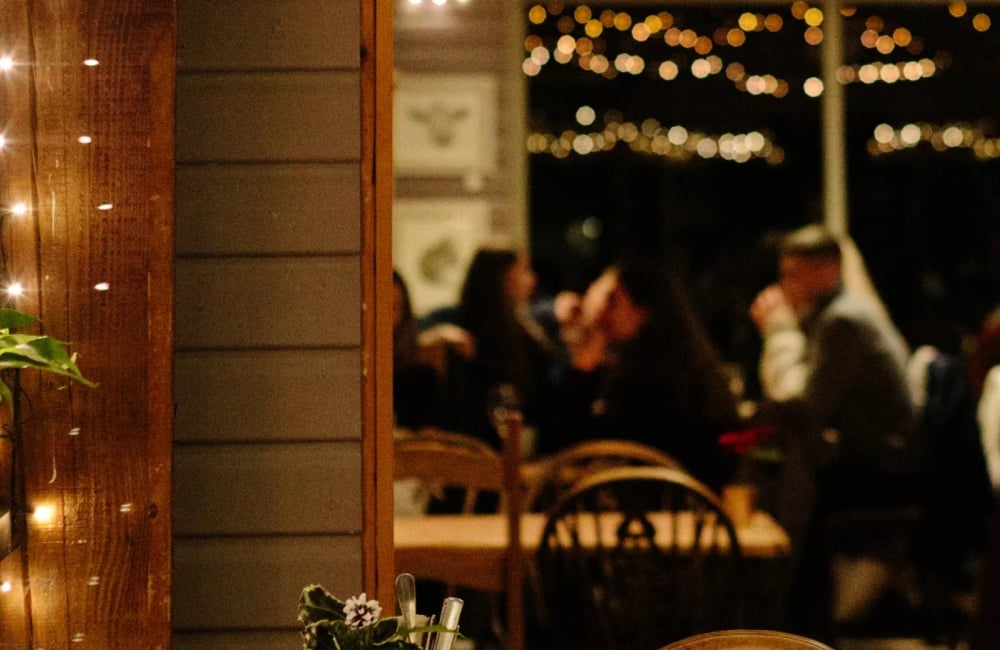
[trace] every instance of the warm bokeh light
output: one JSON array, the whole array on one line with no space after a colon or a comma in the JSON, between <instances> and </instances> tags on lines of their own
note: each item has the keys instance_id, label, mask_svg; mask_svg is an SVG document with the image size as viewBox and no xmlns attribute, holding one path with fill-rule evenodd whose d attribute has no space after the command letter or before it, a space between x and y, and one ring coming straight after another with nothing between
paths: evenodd
<instances>
[{"instance_id":1,"label":"warm bokeh light","mask_svg":"<svg viewBox=\"0 0 1000 650\"><path fill-rule=\"evenodd\" d=\"M12 69L14 65L13 59L9 56L0 57L0 70L7 71Z\"/></svg>"},{"instance_id":2,"label":"warm bokeh light","mask_svg":"<svg viewBox=\"0 0 1000 650\"><path fill-rule=\"evenodd\" d=\"M967 11L967 6L964 0L955 0L949 4L948 10L950 14L954 17L958 18L964 16Z\"/></svg>"},{"instance_id":3,"label":"warm bokeh light","mask_svg":"<svg viewBox=\"0 0 1000 650\"><path fill-rule=\"evenodd\" d=\"M818 45L823 41L823 30L819 27L813 26L806 29L804 33L804 39L806 43L813 46Z\"/></svg>"},{"instance_id":4,"label":"warm bokeh light","mask_svg":"<svg viewBox=\"0 0 1000 650\"><path fill-rule=\"evenodd\" d=\"M13 282L6 287L5 291L8 296L15 298L24 295L24 289L22 284L18 282Z\"/></svg>"},{"instance_id":5,"label":"warm bokeh light","mask_svg":"<svg viewBox=\"0 0 1000 650\"><path fill-rule=\"evenodd\" d=\"M28 207L26 203L22 202L18 202L11 205L10 209L10 213L16 216L22 216L28 213Z\"/></svg>"},{"instance_id":6,"label":"warm bokeh light","mask_svg":"<svg viewBox=\"0 0 1000 650\"><path fill-rule=\"evenodd\" d=\"M810 77L803 83L803 89L806 95L813 98L818 97L822 94L824 87L822 80L817 77Z\"/></svg>"},{"instance_id":7,"label":"warm bokeh light","mask_svg":"<svg viewBox=\"0 0 1000 650\"><path fill-rule=\"evenodd\" d=\"M56 513L56 509L50 505L45 504L43 505L39 505L34 508L33 515L33 519L36 523L43 524L51 523L55 519Z\"/></svg>"},{"instance_id":8,"label":"warm bokeh light","mask_svg":"<svg viewBox=\"0 0 1000 650\"><path fill-rule=\"evenodd\" d=\"M592 19L587 22L584 28L584 32L591 38L596 38L602 34L604 29L602 22L596 19Z\"/></svg>"},{"instance_id":9,"label":"warm bokeh light","mask_svg":"<svg viewBox=\"0 0 1000 650\"><path fill-rule=\"evenodd\" d=\"M675 62L668 60L661 63L658 70L658 73L661 78L668 81L673 80L676 78L679 72L679 68Z\"/></svg>"},{"instance_id":10,"label":"warm bokeh light","mask_svg":"<svg viewBox=\"0 0 1000 650\"><path fill-rule=\"evenodd\" d=\"M822 23L824 18L822 10L813 6L806 11L803 17L804 22L808 25L814 27L818 26Z\"/></svg>"},{"instance_id":11,"label":"warm bokeh light","mask_svg":"<svg viewBox=\"0 0 1000 650\"><path fill-rule=\"evenodd\" d=\"M97 59L93 58L88 58L83 61L84 66L93 67L99 65L99 61Z\"/></svg>"},{"instance_id":12,"label":"warm bokeh light","mask_svg":"<svg viewBox=\"0 0 1000 650\"><path fill-rule=\"evenodd\" d=\"M981 32L985 32L989 30L991 26L991 18L986 14L980 13L973 17L972 25L975 30Z\"/></svg>"},{"instance_id":13,"label":"warm bokeh light","mask_svg":"<svg viewBox=\"0 0 1000 650\"><path fill-rule=\"evenodd\" d=\"M576 22L582 25L591 20L592 14L590 7L586 5L578 5L574 11L574 18Z\"/></svg>"},{"instance_id":14,"label":"warm bokeh light","mask_svg":"<svg viewBox=\"0 0 1000 650\"><path fill-rule=\"evenodd\" d=\"M745 44L746 40L746 36L745 32L734 27L727 32L726 37L727 44L733 47L739 47Z\"/></svg>"},{"instance_id":15,"label":"warm bokeh light","mask_svg":"<svg viewBox=\"0 0 1000 650\"><path fill-rule=\"evenodd\" d=\"M590 105L583 105L578 108L575 115L576 121L583 126L589 126L596 120L596 112Z\"/></svg>"}]
</instances>

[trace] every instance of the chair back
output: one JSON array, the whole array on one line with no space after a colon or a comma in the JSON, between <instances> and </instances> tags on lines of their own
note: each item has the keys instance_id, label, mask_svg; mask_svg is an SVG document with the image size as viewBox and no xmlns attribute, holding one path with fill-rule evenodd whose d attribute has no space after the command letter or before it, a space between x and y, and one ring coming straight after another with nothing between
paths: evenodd
<instances>
[{"instance_id":1,"label":"chair back","mask_svg":"<svg viewBox=\"0 0 1000 650\"><path fill-rule=\"evenodd\" d=\"M827 645L809 638L779 631L763 630L731 629L696 635L665 646L659 650L834 650Z\"/></svg>"},{"instance_id":2,"label":"chair back","mask_svg":"<svg viewBox=\"0 0 1000 650\"><path fill-rule=\"evenodd\" d=\"M628 466L655 466L685 470L680 462L661 450L632 440L608 438L582 441L555 454L544 462L532 478L524 502L529 511L544 511L554 504L557 498L583 477L600 470Z\"/></svg>"},{"instance_id":3,"label":"chair back","mask_svg":"<svg viewBox=\"0 0 1000 650\"><path fill-rule=\"evenodd\" d=\"M535 579L541 628L553 631L547 646L579 649L626 650L647 650L698 632L740 626L743 604L742 555L734 527L717 496L710 489L679 469L660 467L624 467L599 471L580 480L550 509L536 556Z\"/></svg>"},{"instance_id":4,"label":"chair back","mask_svg":"<svg viewBox=\"0 0 1000 650\"><path fill-rule=\"evenodd\" d=\"M395 458L395 479L416 479L424 483L435 493L450 489L458 493L462 512L469 513L474 511L477 498L481 493L503 494L504 472L502 456L482 441L463 434L435 430L396 440L394 448Z\"/></svg>"}]
</instances>

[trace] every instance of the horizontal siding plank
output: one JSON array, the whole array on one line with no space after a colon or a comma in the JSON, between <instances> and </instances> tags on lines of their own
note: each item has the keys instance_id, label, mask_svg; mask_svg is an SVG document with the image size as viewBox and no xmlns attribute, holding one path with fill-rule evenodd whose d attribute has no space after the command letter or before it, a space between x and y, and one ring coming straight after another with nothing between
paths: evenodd
<instances>
[{"instance_id":1,"label":"horizontal siding plank","mask_svg":"<svg viewBox=\"0 0 1000 650\"><path fill-rule=\"evenodd\" d=\"M262 165L213 165L179 166L176 172L176 254L181 255L204 254L269 254L358 252L360 248L360 167L355 163L334 164Z\"/></svg>"},{"instance_id":2,"label":"horizontal siding plank","mask_svg":"<svg viewBox=\"0 0 1000 650\"><path fill-rule=\"evenodd\" d=\"M175 633L172 638L171 650L302 650L303 642L299 626L295 625L293 629L284 632L276 631L262 631L211 633Z\"/></svg>"},{"instance_id":3,"label":"horizontal siding plank","mask_svg":"<svg viewBox=\"0 0 1000 650\"><path fill-rule=\"evenodd\" d=\"M177 352L174 364L175 442L199 442L309 440L358 440L361 432L361 350L269 350L250 351Z\"/></svg>"},{"instance_id":4,"label":"horizontal siding plank","mask_svg":"<svg viewBox=\"0 0 1000 650\"><path fill-rule=\"evenodd\" d=\"M173 553L174 577L172 587L172 617L174 630L274 629L296 624L297 604L302 588L311 583L321 583L335 594L348 596L361 593L361 536L309 536L304 537L184 539L175 539ZM311 490L303 490L303 498L310 498L317 488L313 485Z\"/></svg>"},{"instance_id":5,"label":"horizontal siding plank","mask_svg":"<svg viewBox=\"0 0 1000 650\"><path fill-rule=\"evenodd\" d=\"M260 258L182 259L177 261L175 284L176 308L175 343L179 349L313 347L336 346L360 346L360 263L358 257L339 258Z\"/></svg>"},{"instance_id":6,"label":"horizontal siding plank","mask_svg":"<svg viewBox=\"0 0 1000 650\"><path fill-rule=\"evenodd\" d=\"M269 73L225 73L179 74L177 79L176 134L176 159L178 163L205 161L343 161L360 159L359 72L273 72Z\"/></svg>"},{"instance_id":7,"label":"horizontal siding plank","mask_svg":"<svg viewBox=\"0 0 1000 650\"><path fill-rule=\"evenodd\" d=\"M327 0L179 0L177 5L178 21L178 68L182 70L203 69L249 69L358 67L360 60L360 30L344 28L361 25L358 2L331 2Z\"/></svg>"},{"instance_id":8,"label":"horizontal siding plank","mask_svg":"<svg viewBox=\"0 0 1000 650\"><path fill-rule=\"evenodd\" d=\"M238 444L174 446L174 535L178 536L355 533L361 530L361 456L359 443L289 443L258 445Z\"/></svg>"}]
</instances>

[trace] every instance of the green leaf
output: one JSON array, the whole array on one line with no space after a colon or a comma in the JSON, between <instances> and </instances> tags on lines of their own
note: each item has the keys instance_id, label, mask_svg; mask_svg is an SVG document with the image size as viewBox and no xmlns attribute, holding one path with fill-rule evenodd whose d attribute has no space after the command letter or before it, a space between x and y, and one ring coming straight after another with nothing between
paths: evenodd
<instances>
[{"instance_id":1,"label":"green leaf","mask_svg":"<svg viewBox=\"0 0 1000 650\"><path fill-rule=\"evenodd\" d=\"M5 308L0 308L0 329L9 331L13 329L21 329L29 327L37 322L36 318L13 309Z\"/></svg>"}]
</instances>

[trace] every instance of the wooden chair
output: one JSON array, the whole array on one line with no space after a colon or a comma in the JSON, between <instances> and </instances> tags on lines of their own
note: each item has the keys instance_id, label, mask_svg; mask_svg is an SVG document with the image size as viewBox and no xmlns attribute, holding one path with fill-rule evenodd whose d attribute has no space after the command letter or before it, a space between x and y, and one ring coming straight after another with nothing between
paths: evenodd
<instances>
[{"instance_id":1,"label":"wooden chair","mask_svg":"<svg viewBox=\"0 0 1000 650\"><path fill-rule=\"evenodd\" d=\"M624 467L599 471L580 480L549 512L536 557L535 575L538 598L539 631L551 630L551 638L545 638L545 647L612 650L647 650L694 633L740 626L743 606L742 555L734 527L717 496L710 489L679 469L660 467Z\"/></svg>"},{"instance_id":2,"label":"wooden chair","mask_svg":"<svg viewBox=\"0 0 1000 650\"><path fill-rule=\"evenodd\" d=\"M673 468L684 471L684 467L670 455L658 449L638 442L624 439L598 439L583 441L565 449L536 464L529 477L525 502L527 510L543 511L553 504L557 498L582 477L600 470L624 466L653 466Z\"/></svg>"},{"instance_id":3,"label":"wooden chair","mask_svg":"<svg viewBox=\"0 0 1000 650\"><path fill-rule=\"evenodd\" d=\"M458 492L461 503L461 513L472 513L479 494L490 493L500 496L503 492L504 480L503 457L484 442L464 434L439 430L424 430L419 433L395 441L395 479L416 479L426 484L436 494L440 495L442 490L450 488Z\"/></svg>"},{"instance_id":4,"label":"wooden chair","mask_svg":"<svg viewBox=\"0 0 1000 650\"><path fill-rule=\"evenodd\" d=\"M504 450L500 454L486 443L465 434L436 430L424 430L417 434L395 440L394 477L398 479L417 478L435 489L453 488L460 492L463 514L473 513L480 494L496 494L498 511L507 512L508 545L505 566L505 604L503 617L496 609L491 613L494 630L509 650L521 650L524 646L522 585L524 572L524 560L520 544L520 520L522 497L522 482L520 476L520 436L522 424L520 412L512 411L504 416ZM445 580L449 589L459 586L469 586L460 575L447 572L447 558L442 558L441 563L426 574L416 567L396 567L414 574L419 579Z\"/></svg>"},{"instance_id":5,"label":"wooden chair","mask_svg":"<svg viewBox=\"0 0 1000 650\"><path fill-rule=\"evenodd\" d=\"M761 630L732 629L701 634L686 638L663 647L659 650L834 650L828 646L818 641L801 636L777 631Z\"/></svg>"}]
</instances>

